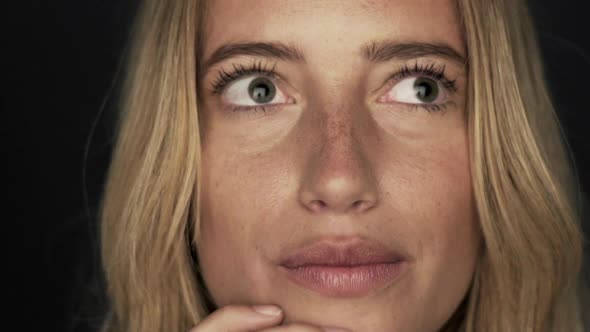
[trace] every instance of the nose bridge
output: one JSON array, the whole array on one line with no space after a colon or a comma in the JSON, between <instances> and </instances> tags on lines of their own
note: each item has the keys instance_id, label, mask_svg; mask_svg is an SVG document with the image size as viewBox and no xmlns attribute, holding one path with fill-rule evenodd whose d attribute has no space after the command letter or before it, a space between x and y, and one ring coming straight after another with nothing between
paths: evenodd
<instances>
[{"instance_id":1,"label":"nose bridge","mask_svg":"<svg viewBox=\"0 0 590 332\"><path fill-rule=\"evenodd\" d=\"M352 173L357 172L356 168L359 168L362 161L362 151L361 143L357 138L358 132L355 128L354 118L350 112L345 111L340 107L341 112L334 111L325 115L325 120L321 122L322 128L322 142L318 160L325 164L321 171L328 171L333 174L343 173Z\"/></svg>"},{"instance_id":2,"label":"nose bridge","mask_svg":"<svg viewBox=\"0 0 590 332\"><path fill-rule=\"evenodd\" d=\"M312 108L312 112L317 115L315 120L321 135L322 156L327 157L334 157L337 159L353 157L350 150L356 148L358 153L362 147L360 141L363 137L363 122L367 114L359 100L362 100L362 95L357 95L360 87L354 86L350 86L347 82L347 75L337 76L333 75L328 78L323 78L323 84L313 87L316 89L315 100L310 104ZM320 82L314 82L316 85Z\"/></svg>"},{"instance_id":3,"label":"nose bridge","mask_svg":"<svg viewBox=\"0 0 590 332\"><path fill-rule=\"evenodd\" d=\"M376 204L377 197L376 190L370 162L367 158L366 143L363 138L367 138L366 128L363 124L362 110L359 105L354 105L351 101L338 103L329 102L319 104L319 109L310 111L317 112L312 124L318 141L312 143L308 158L300 194L301 201L309 210L317 212L327 210L340 213L353 211L358 212L369 209Z\"/></svg>"}]
</instances>

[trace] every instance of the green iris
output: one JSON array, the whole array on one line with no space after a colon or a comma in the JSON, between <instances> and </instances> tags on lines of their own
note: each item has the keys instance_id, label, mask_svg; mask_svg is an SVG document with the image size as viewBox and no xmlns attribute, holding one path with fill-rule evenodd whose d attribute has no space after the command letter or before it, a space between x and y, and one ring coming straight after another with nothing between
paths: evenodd
<instances>
[{"instance_id":1,"label":"green iris","mask_svg":"<svg viewBox=\"0 0 590 332\"><path fill-rule=\"evenodd\" d=\"M425 103L431 103L436 100L439 94L439 89L437 84L434 80L424 77L416 79L414 85L414 89L416 93L416 97L421 101Z\"/></svg>"},{"instance_id":2,"label":"green iris","mask_svg":"<svg viewBox=\"0 0 590 332\"><path fill-rule=\"evenodd\" d=\"M252 81L249 85L248 89L250 97L257 103L261 104L266 103L272 101L276 93L276 88L272 82L266 78L262 77L258 77Z\"/></svg>"}]
</instances>

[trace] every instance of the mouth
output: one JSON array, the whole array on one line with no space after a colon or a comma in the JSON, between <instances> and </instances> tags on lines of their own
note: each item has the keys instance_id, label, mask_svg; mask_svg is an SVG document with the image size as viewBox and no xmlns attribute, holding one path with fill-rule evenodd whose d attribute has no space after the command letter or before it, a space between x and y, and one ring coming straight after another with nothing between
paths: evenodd
<instances>
[{"instance_id":1,"label":"mouth","mask_svg":"<svg viewBox=\"0 0 590 332\"><path fill-rule=\"evenodd\" d=\"M356 238L347 242L336 242L320 241L304 247L282 260L280 265L290 280L299 286L327 296L340 297L357 297L364 296L372 291L394 283L407 269L409 259L407 255L392 250L374 241L360 240Z\"/></svg>"}]
</instances>

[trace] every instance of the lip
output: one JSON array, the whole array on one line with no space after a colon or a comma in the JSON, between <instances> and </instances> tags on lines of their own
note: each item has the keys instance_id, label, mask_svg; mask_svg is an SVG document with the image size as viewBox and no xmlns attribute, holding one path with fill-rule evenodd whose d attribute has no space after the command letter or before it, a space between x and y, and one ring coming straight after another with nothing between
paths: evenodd
<instances>
[{"instance_id":1,"label":"lip","mask_svg":"<svg viewBox=\"0 0 590 332\"><path fill-rule=\"evenodd\" d=\"M364 296L373 290L394 282L407 268L409 259L406 254L388 248L378 242L357 238L353 238L346 241L323 240L315 242L298 250L282 259L280 264L286 272L290 280L303 287L324 295L340 297L353 297Z\"/></svg>"},{"instance_id":2,"label":"lip","mask_svg":"<svg viewBox=\"0 0 590 332\"><path fill-rule=\"evenodd\" d=\"M287 255L282 259L280 265L291 269L304 266L314 265L347 266L364 265L386 263L392 263L407 260L407 256L403 253L388 248L379 242L356 237L345 240L331 240L327 239L314 242L295 251L293 254Z\"/></svg>"}]
</instances>

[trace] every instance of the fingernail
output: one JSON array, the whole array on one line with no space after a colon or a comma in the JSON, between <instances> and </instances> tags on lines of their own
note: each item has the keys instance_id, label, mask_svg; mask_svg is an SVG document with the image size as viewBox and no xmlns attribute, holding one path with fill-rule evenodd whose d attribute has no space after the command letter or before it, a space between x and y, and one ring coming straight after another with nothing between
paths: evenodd
<instances>
[{"instance_id":1,"label":"fingernail","mask_svg":"<svg viewBox=\"0 0 590 332\"><path fill-rule=\"evenodd\" d=\"M253 309L258 312L265 315L273 316L277 316L281 314L281 310L279 307L272 305L255 305L257 306L253 306Z\"/></svg>"}]
</instances>

